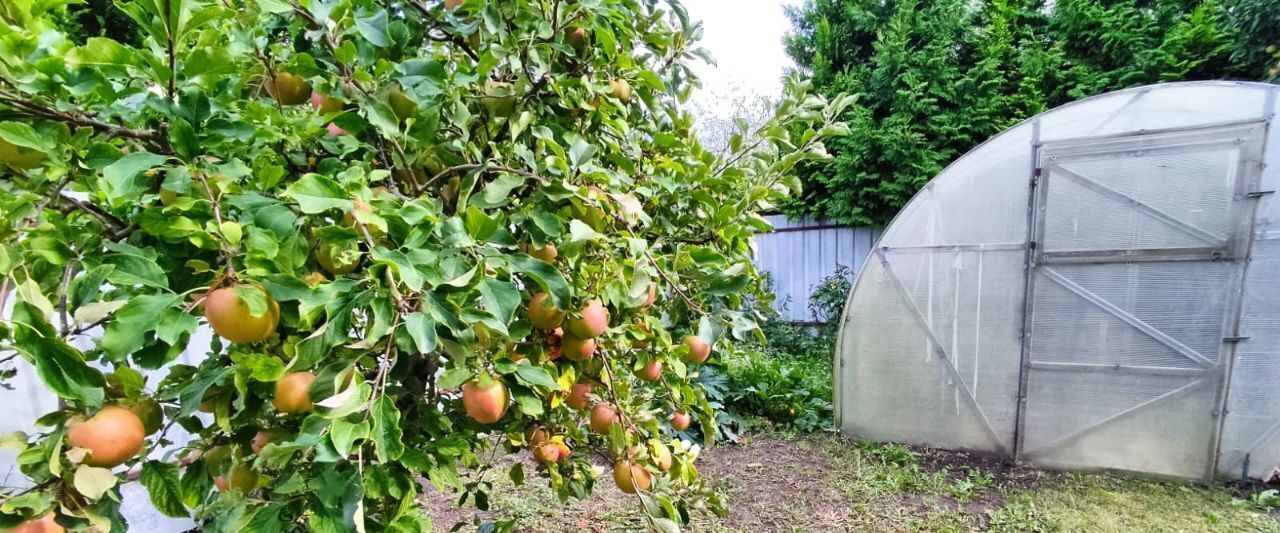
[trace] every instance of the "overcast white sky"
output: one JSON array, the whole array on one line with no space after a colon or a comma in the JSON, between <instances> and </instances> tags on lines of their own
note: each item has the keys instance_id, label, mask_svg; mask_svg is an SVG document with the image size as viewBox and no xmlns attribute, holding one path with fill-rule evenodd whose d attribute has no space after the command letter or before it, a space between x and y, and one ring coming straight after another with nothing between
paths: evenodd
<instances>
[{"instance_id":1,"label":"overcast white sky","mask_svg":"<svg viewBox=\"0 0 1280 533\"><path fill-rule=\"evenodd\" d=\"M777 95L781 85L780 80L786 68L793 66L783 47L782 38L791 26L782 8L786 5L799 5L802 0L687 0L683 2L692 19L704 21L704 37L701 45L711 51L719 66L700 65L697 69L705 86L695 98L695 106L713 113L720 110L727 112L729 106L723 105L728 95L748 91L771 97Z\"/></svg>"}]
</instances>

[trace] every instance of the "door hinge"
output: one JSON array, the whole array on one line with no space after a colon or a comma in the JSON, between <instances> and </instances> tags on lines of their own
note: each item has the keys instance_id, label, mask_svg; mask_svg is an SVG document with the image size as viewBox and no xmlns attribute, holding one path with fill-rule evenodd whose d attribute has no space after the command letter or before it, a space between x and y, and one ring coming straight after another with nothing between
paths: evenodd
<instances>
[{"instance_id":1,"label":"door hinge","mask_svg":"<svg viewBox=\"0 0 1280 533\"><path fill-rule=\"evenodd\" d=\"M1245 341L1250 339L1250 336L1232 336L1228 337L1224 337L1222 342L1233 343L1237 343Z\"/></svg>"},{"instance_id":2,"label":"door hinge","mask_svg":"<svg viewBox=\"0 0 1280 533\"><path fill-rule=\"evenodd\" d=\"M1251 198L1259 198L1268 195L1273 194L1277 191L1271 190L1266 191L1257 191L1246 193L1246 197Z\"/></svg>"}]
</instances>

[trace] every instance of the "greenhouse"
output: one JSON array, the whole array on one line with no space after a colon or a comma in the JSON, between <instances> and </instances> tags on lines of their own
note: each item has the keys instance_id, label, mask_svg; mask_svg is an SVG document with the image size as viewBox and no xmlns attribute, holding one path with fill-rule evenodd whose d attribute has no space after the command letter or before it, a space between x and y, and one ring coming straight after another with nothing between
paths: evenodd
<instances>
[{"instance_id":1,"label":"greenhouse","mask_svg":"<svg viewBox=\"0 0 1280 533\"><path fill-rule=\"evenodd\" d=\"M1269 129L1277 110L1276 85L1198 81L1134 88L1079 101L1033 117L983 143L933 179L889 225L859 274L846 305L836 359L836 419L844 433L860 438L991 452L1041 467L1118 470L1187 478L1264 478L1280 466L1280 200L1280 135Z\"/></svg>"}]
</instances>

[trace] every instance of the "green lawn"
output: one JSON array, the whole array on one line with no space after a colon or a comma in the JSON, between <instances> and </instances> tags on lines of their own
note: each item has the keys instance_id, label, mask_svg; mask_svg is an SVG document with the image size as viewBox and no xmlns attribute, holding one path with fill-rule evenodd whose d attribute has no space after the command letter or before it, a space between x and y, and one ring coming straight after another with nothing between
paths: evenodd
<instances>
[{"instance_id":1,"label":"green lawn","mask_svg":"<svg viewBox=\"0 0 1280 533\"><path fill-rule=\"evenodd\" d=\"M1232 505L1232 490L1089 474L1062 474L1012 466L986 458L942 451L914 451L898 445L857 444L834 436L812 435L794 438L771 436L748 437L742 445L720 446L705 451L698 465L703 475L729 496L731 514L724 518L700 516L688 530L721 532L812 531L1180 531L1280 531L1278 517ZM517 531L632 531L640 529L634 498L616 491L606 474L592 499L561 505L540 480L533 478L516 488L503 475L490 512L454 508L447 499L430 492L423 502L435 518L438 530L447 531L454 523L514 519Z\"/></svg>"}]
</instances>

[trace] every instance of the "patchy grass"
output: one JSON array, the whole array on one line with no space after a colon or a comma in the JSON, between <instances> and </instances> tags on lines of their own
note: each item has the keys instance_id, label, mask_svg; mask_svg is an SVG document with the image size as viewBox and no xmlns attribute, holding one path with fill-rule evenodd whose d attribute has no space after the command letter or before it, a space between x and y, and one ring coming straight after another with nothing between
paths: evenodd
<instances>
[{"instance_id":1,"label":"patchy grass","mask_svg":"<svg viewBox=\"0 0 1280 533\"><path fill-rule=\"evenodd\" d=\"M1075 531L1108 532L1280 531L1277 516L1231 503L1235 495L1227 488L1152 481L1091 474L1063 474L1018 467L981 455L852 442L826 434L799 437L753 436L740 444L706 449L698 464L703 477L728 496L732 512L726 517L698 516L688 530L709 532L964 531L1037 532ZM562 505L540 479L531 477L519 488L500 475L489 512L456 508L445 498L431 491L422 501L442 532L459 522L470 524L462 529L473 532L477 523L512 519L517 531L634 531L642 529L635 498L616 490L606 472L591 498Z\"/></svg>"}]
</instances>

